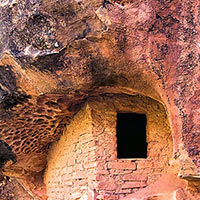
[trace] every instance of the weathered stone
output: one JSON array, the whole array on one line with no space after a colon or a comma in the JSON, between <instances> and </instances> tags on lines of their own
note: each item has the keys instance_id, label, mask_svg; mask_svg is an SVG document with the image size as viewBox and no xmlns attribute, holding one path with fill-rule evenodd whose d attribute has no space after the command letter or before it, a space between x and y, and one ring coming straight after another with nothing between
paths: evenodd
<instances>
[{"instance_id":1,"label":"weathered stone","mask_svg":"<svg viewBox=\"0 0 200 200\"><path fill-rule=\"evenodd\" d=\"M160 0L140 1L98 0L92 1L80 0L64 0L58 1L34 0L30 1L20 0L5 0L0 2L0 139L12 150L3 154L2 169L4 174L20 179L31 192L45 199L45 186L42 179L37 183L37 177L42 175L43 171L47 168L47 156L54 155L49 148L56 149L57 155L63 162L54 163L50 161L50 165L55 165L57 170L61 167L72 167L82 162L91 163L103 159L109 162L101 169L113 174L132 174L135 169L138 173L153 174L148 180L148 184L153 183L163 173L175 174L181 177L199 177L200 167L200 128L199 124L200 94L200 69L199 65L200 45L200 14L199 8L200 4L198 0ZM116 157L116 151L113 146L109 149L105 149L114 138L108 136L115 125L113 114L114 106L125 111L129 106L118 98L122 93L131 96L139 95L139 99L146 105L150 98L160 102L156 110L151 108L151 105L143 108L142 112L149 109L149 113L155 113L159 110L166 114L157 117L165 118L162 125L150 120L149 132L154 133L155 127L161 127L149 145L149 157L156 157L156 161L141 161L131 164L131 169L126 169L125 164L111 164ZM98 96L106 104L98 105L99 99L95 101L96 107L90 117L89 123L85 123L81 130L77 130L77 135L68 135L69 140L56 143L67 130L71 121L76 113L81 110L89 99ZM108 115L104 115L106 120L102 120L102 113L95 110L103 110L106 106ZM118 99L117 107L112 105L112 99L115 95ZM88 134L96 126L96 133L91 138ZM68 162L65 164L63 152L71 154L67 158ZM84 117L73 123L77 128ZM77 146L78 138L85 146ZM141 108L139 107L133 112L141 112ZM79 138L79 132L86 135ZM100 119L103 123L96 123ZM110 199L115 198L112 193ZM105 98L110 95L110 100ZM59 198L64 198L62 193ZM171 156L173 145L173 157ZM159 143L160 139L164 143ZM166 144L163 148L162 144ZM186 180L190 182L194 180Z\"/></svg>"},{"instance_id":2,"label":"weathered stone","mask_svg":"<svg viewBox=\"0 0 200 200\"><path fill-rule=\"evenodd\" d=\"M147 186L148 185L144 182L126 182L122 187L122 189L138 188L142 188Z\"/></svg>"},{"instance_id":3,"label":"weathered stone","mask_svg":"<svg viewBox=\"0 0 200 200\"><path fill-rule=\"evenodd\" d=\"M136 163L132 163L120 162L109 162L108 165L109 170L110 168L117 169L124 169L124 170L128 169L131 170L129 169L134 170L136 169Z\"/></svg>"},{"instance_id":4,"label":"weathered stone","mask_svg":"<svg viewBox=\"0 0 200 200\"><path fill-rule=\"evenodd\" d=\"M122 176L122 179L125 181L147 181L148 177L143 174L136 173L138 174L131 174Z\"/></svg>"}]
</instances>

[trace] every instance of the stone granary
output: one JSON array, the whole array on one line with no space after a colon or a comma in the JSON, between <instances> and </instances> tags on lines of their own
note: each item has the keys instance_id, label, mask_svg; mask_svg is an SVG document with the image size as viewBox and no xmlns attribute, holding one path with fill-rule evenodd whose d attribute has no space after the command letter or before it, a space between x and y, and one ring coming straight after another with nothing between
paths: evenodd
<instances>
[{"instance_id":1,"label":"stone granary","mask_svg":"<svg viewBox=\"0 0 200 200\"><path fill-rule=\"evenodd\" d=\"M200 37L200 0L194 0L86 0L0 0L0 169L0 200L144 200L200 200Z\"/></svg>"}]
</instances>

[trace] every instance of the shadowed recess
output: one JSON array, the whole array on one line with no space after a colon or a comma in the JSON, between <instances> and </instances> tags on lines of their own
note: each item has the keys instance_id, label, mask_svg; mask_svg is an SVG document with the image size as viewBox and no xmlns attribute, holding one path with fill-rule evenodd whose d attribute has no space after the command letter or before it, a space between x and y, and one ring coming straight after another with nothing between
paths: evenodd
<instances>
[{"instance_id":1,"label":"shadowed recess","mask_svg":"<svg viewBox=\"0 0 200 200\"><path fill-rule=\"evenodd\" d=\"M0 140L0 169L3 168L3 167L6 163L7 162L10 160L14 162L16 162L16 156L12 151L11 147L5 142L2 140Z\"/></svg>"},{"instance_id":2,"label":"shadowed recess","mask_svg":"<svg viewBox=\"0 0 200 200\"><path fill-rule=\"evenodd\" d=\"M118 153L117 157L120 158L147 158L147 152L146 131L146 116L145 114L131 113L118 113L117 116L117 153Z\"/></svg>"}]
</instances>

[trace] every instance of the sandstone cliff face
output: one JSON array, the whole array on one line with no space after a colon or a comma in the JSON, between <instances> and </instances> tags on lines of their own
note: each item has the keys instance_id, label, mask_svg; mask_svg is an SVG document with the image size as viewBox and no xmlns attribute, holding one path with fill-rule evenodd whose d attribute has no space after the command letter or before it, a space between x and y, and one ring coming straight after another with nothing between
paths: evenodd
<instances>
[{"instance_id":1,"label":"sandstone cliff face","mask_svg":"<svg viewBox=\"0 0 200 200\"><path fill-rule=\"evenodd\" d=\"M0 138L11 153L1 159L4 166L3 173L21 180L32 191L41 196L45 197L45 189L43 183L39 178L46 166L46 158L50 145L58 140L62 134L64 129L89 97L107 93L114 94L125 94L132 95L139 94L150 97L162 103L166 110L172 131L174 159L179 163L179 176L191 180L199 180L200 162L200 129L199 125L200 93L200 68L199 64L200 58L200 4L198 0L163 0L109 1L97 0L93 1L77 0L65 1L47 0L3 0L0 4L0 129Z\"/></svg>"}]
</instances>

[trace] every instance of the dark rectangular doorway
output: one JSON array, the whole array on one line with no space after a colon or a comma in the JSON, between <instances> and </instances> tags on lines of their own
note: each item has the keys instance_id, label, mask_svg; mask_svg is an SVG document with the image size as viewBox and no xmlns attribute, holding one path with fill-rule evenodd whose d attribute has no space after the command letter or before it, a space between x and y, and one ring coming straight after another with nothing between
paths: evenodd
<instances>
[{"instance_id":1,"label":"dark rectangular doorway","mask_svg":"<svg viewBox=\"0 0 200 200\"><path fill-rule=\"evenodd\" d=\"M147 151L146 132L146 116L145 114L131 113L117 113L117 158L131 159L134 158L147 158Z\"/></svg>"}]
</instances>

